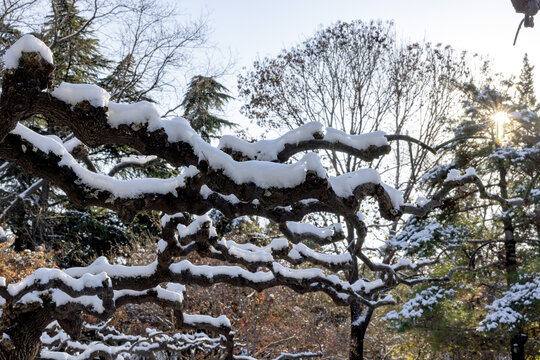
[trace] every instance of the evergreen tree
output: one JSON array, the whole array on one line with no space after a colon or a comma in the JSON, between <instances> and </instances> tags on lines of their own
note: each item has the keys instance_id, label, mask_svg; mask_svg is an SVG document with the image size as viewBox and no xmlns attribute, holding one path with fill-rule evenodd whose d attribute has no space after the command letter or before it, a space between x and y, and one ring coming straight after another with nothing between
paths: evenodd
<instances>
[{"instance_id":1,"label":"evergreen tree","mask_svg":"<svg viewBox=\"0 0 540 360\"><path fill-rule=\"evenodd\" d=\"M211 110L222 111L224 106L232 97L228 94L228 89L213 78L197 75L192 78L185 94L184 99L181 105L185 108L184 116L190 123L193 129L199 133L207 141L216 137L224 127L233 127L237 125L211 113Z\"/></svg>"},{"instance_id":2,"label":"evergreen tree","mask_svg":"<svg viewBox=\"0 0 540 360\"><path fill-rule=\"evenodd\" d=\"M54 9L54 14L48 16L45 26L44 40L51 45L56 63L56 77L57 83L64 81L74 83L90 83L98 81L99 72L108 68L110 62L101 55L99 51L99 41L93 37L93 30L88 27L87 19L79 15L79 11L75 5L74 0L53 0L52 5Z\"/></svg>"},{"instance_id":3,"label":"evergreen tree","mask_svg":"<svg viewBox=\"0 0 540 360\"><path fill-rule=\"evenodd\" d=\"M152 99L143 94L139 87L139 84L137 80L138 77L134 69L134 58L132 54L128 54L117 64L113 71L100 82L99 85L107 90L111 95L111 99L116 101L135 102L144 100L147 101L152 101Z\"/></svg>"},{"instance_id":4,"label":"evergreen tree","mask_svg":"<svg viewBox=\"0 0 540 360\"><path fill-rule=\"evenodd\" d=\"M455 261L475 270L461 278L467 287L456 287L458 301L452 301L450 306L441 307L439 313L432 317L426 328L442 328L443 332L461 328L463 333L469 340L478 339L479 350L494 350L502 344L497 339L503 339L510 351L513 360L524 360L526 354L537 354L540 343L534 342L534 335L538 330L538 299L530 301L529 294L524 290L523 295L511 297L506 295L520 288L527 289L534 288L538 278L540 248L537 240L540 235L538 221L540 195L538 191L540 175L540 117L531 107L534 103L534 94L532 86L532 68L526 59L521 79L523 86L517 88L520 99L513 99L510 95L512 88L501 88L490 85L480 88L468 83L462 87L466 97L464 113L456 129L455 140L443 149L448 154L449 164L436 167L425 177L434 189L439 189L451 182L474 176L477 185L462 189L455 195L463 200L449 205L440 216L439 221L445 224L469 229L470 235L460 237L462 241L463 257ZM469 332L472 326L483 318L478 328L481 334ZM456 340L453 344L471 349L465 341ZM439 339L448 344L452 339L447 336ZM482 244L478 250L471 245ZM509 312L516 316L505 318ZM458 175L466 169L465 175ZM485 303L491 304L486 310ZM482 335L490 338L482 340ZM431 337L438 334L431 332Z\"/></svg>"},{"instance_id":5,"label":"evergreen tree","mask_svg":"<svg viewBox=\"0 0 540 360\"><path fill-rule=\"evenodd\" d=\"M533 74L534 67L530 64L527 53L525 54L523 60L523 64L520 76L519 81L516 86L518 94L518 99L521 104L524 104L528 107L534 107L536 104L536 100L534 88L534 72Z\"/></svg>"}]
</instances>

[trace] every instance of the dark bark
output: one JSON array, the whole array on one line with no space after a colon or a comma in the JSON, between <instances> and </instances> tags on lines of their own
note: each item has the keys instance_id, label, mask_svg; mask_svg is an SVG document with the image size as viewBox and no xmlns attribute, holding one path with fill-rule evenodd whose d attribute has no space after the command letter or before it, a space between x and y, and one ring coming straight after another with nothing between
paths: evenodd
<instances>
[{"instance_id":1,"label":"dark bark","mask_svg":"<svg viewBox=\"0 0 540 360\"><path fill-rule=\"evenodd\" d=\"M50 315L47 311L38 310L19 314L16 318L10 322L14 325L3 331L8 334L11 339L7 342L0 343L0 360L32 360L37 358L41 346L41 342L40 338L45 328L51 321Z\"/></svg>"},{"instance_id":2,"label":"dark bark","mask_svg":"<svg viewBox=\"0 0 540 360\"><path fill-rule=\"evenodd\" d=\"M525 360L525 344L527 341L527 336L520 331L520 332L516 333L511 339L510 347L511 351L511 356L512 360Z\"/></svg>"},{"instance_id":3,"label":"dark bark","mask_svg":"<svg viewBox=\"0 0 540 360\"><path fill-rule=\"evenodd\" d=\"M516 280L517 274L517 261L515 231L512 219L507 213L512 209L507 205L503 204L502 208L504 214L503 221L505 241L504 243L505 249L505 257L504 261L507 278L507 283L509 287ZM527 336L519 331L510 338L510 349L512 360L525 360L525 344L527 341ZM502 161L499 165L499 173L500 177L499 181L499 185L501 192L501 196L506 199L508 198L508 190L506 177L507 173L506 169Z\"/></svg>"},{"instance_id":4,"label":"dark bark","mask_svg":"<svg viewBox=\"0 0 540 360\"><path fill-rule=\"evenodd\" d=\"M352 360L363 359L363 350L365 330L364 327L367 328L367 323L366 326L356 326L352 324L361 314L361 307L355 302L350 305L351 325L350 340L349 359ZM366 323L361 323L363 325Z\"/></svg>"},{"instance_id":5,"label":"dark bark","mask_svg":"<svg viewBox=\"0 0 540 360\"><path fill-rule=\"evenodd\" d=\"M356 323L351 325L350 342L350 347L349 360L355 360L364 359L364 345L365 337L373 312L373 308L368 308L358 303L354 303L350 305L351 311L351 322L353 322L359 318L362 318L362 321Z\"/></svg>"}]
</instances>

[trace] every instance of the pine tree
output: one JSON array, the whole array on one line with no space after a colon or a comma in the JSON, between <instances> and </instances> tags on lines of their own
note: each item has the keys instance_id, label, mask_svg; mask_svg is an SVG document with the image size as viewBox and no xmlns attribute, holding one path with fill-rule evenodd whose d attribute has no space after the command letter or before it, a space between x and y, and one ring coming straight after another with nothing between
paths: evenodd
<instances>
[{"instance_id":1,"label":"pine tree","mask_svg":"<svg viewBox=\"0 0 540 360\"><path fill-rule=\"evenodd\" d=\"M509 95L511 91L505 87L498 88L491 84L480 89L468 82L463 88L466 97L464 114L459 125L455 128L457 141L445 149L453 159L452 163L435 168L428 178L442 186L448 183L451 171L470 169L481 183L486 184L478 192L472 188L458 194L463 200L441 214L445 222L458 226L466 225L473 233L470 243L483 242L482 248L474 253L464 247L467 257L461 261L472 264L478 273L467 276L467 281L482 293L498 297L528 283L537 276L538 262L538 247L534 245L540 234L535 214L540 213L538 191L540 175L538 165L540 161L540 118L532 106L535 102L532 81L532 67L525 56L520 84L516 90L519 96L517 101ZM526 340L536 331L537 326L530 314L536 303L522 303L517 299L511 301L505 300L497 303L507 303L507 308L521 314L514 320L506 321L497 316L486 317L479 328L483 331L499 331L500 336L505 336L513 360L524 360L526 353L534 353L535 343ZM490 301L486 295L480 295L478 304ZM492 305L490 311L497 308Z\"/></svg>"},{"instance_id":2,"label":"pine tree","mask_svg":"<svg viewBox=\"0 0 540 360\"><path fill-rule=\"evenodd\" d=\"M212 110L222 111L224 106L233 97L228 94L228 89L213 78L197 75L192 78L185 94L182 104L185 110L184 116L191 124L192 128L200 134L207 141L217 136L224 127L233 127L237 125L232 122L223 119L211 113Z\"/></svg>"},{"instance_id":3,"label":"pine tree","mask_svg":"<svg viewBox=\"0 0 540 360\"><path fill-rule=\"evenodd\" d=\"M520 103L532 108L536 105L536 100L534 88L534 67L530 64L527 53L525 54L523 60L523 64L520 76L519 81L516 86L518 94L518 99Z\"/></svg>"},{"instance_id":4,"label":"pine tree","mask_svg":"<svg viewBox=\"0 0 540 360\"><path fill-rule=\"evenodd\" d=\"M99 42L96 38L92 37L93 31L87 25L87 19L79 15L79 11L72 0L53 0L52 5L55 10L55 14L48 16L45 26L44 40L51 45L56 62L56 79L58 83L64 81L74 83L89 83L98 81L99 72L106 69L111 63L99 53Z\"/></svg>"},{"instance_id":5,"label":"pine tree","mask_svg":"<svg viewBox=\"0 0 540 360\"><path fill-rule=\"evenodd\" d=\"M138 77L134 70L134 58L132 54L128 54L117 64L113 71L100 82L99 85L104 88L111 94L111 100L119 101L134 102L145 100L146 101L152 101L152 99L143 94L139 87L137 79Z\"/></svg>"}]
</instances>

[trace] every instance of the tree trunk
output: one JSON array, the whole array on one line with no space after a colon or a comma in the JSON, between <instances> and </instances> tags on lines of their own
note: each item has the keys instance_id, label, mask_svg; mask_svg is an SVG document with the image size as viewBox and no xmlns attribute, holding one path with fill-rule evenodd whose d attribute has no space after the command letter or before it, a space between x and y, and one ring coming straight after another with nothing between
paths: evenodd
<instances>
[{"instance_id":1,"label":"tree trunk","mask_svg":"<svg viewBox=\"0 0 540 360\"><path fill-rule=\"evenodd\" d=\"M366 329L360 326L351 326L350 341L350 351L349 360L363 360L363 351L365 331Z\"/></svg>"},{"instance_id":2,"label":"tree trunk","mask_svg":"<svg viewBox=\"0 0 540 360\"><path fill-rule=\"evenodd\" d=\"M366 333L368 327L373 313L373 309L367 308L356 302L354 302L350 305L351 315L351 322L350 343L349 360L360 360L364 358L364 341Z\"/></svg>"},{"instance_id":3,"label":"tree trunk","mask_svg":"<svg viewBox=\"0 0 540 360\"><path fill-rule=\"evenodd\" d=\"M18 315L12 322L15 326L9 327L3 331L9 335L10 340L0 343L0 360L32 360L38 357L41 345L41 335L50 321L43 313L47 314L47 312L29 312Z\"/></svg>"},{"instance_id":4,"label":"tree trunk","mask_svg":"<svg viewBox=\"0 0 540 360\"><path fill-rule=\"evenodd\" d=\"M516 245L517 245L514 232L515 231L512 219L507 213L511 210L509 206L502 205L503 215L503 221L505 241L504 243L505 249L505 267L507 279L507 283L509 287L517 280L517 262ZM527 336L519 330L510 338L510 350L512 360L525 360L525 344L527 341ZM507 173L503 163L499 163L499 171L500 179L499 186L501 190L501 196L506 199L508 198L508 192L506 176Z\"/></svg>"},{"instance_id":5,"label":"tree trunk","mask_svg":"<svg viewBox=\"0 0 540 360\"><path fill-rule=\"evenodd\" d=\"M527 336L520 331L514 335L511 339L510 350L511 348L511 356L512 360L525 360L525 344L527 341Z\"/></svg>"},{"instance_id":6,"label":"tree trunk","mask_svg":"<svg viewBox=\"0 0 540 360\"><path fill-rule=\"evenodd\" d=\"M367 327L364 322L356 325L355 321L361 316L361 306L357 302L353 302L350 306L351 329L350 334L350 354L349 359L354 360L363 359L363 350L365 331Z\"/></svg>"}]
</instances>

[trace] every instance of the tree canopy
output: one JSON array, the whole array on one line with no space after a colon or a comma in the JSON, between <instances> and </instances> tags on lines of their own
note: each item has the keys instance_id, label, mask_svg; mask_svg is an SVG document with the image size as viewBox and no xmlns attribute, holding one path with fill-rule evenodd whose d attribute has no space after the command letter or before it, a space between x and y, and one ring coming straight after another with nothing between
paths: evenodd
<instances>
[{"instance_id":1,"label":"tree canopy","mask_svg":"<svg viewBox=\"0 0 540 360\"><path fill-rule=\"evenodd\" d=\"M210 143L229 122L218 115L231 96L213 76L194 75L180 103L184 117L162 116L157 106L169 67L180 63L179 48L201 40L198 26L154 37L136 27L123 29L134 36L113 61L100 56L88 24L119 11L128 18L138 13L139 25L152 29L160 15L147 2L116 4L105 13L97 7L83 18L74 1L52 2L51 36L6 34L0 102L0 242L7 242L23 255L4 262L4 251L0 255L0 359L137 359L141 357L178 356L252 360L257 356L257 318L247 314L264 300L273 303L265 291L281 288L286 296L311 296L320 308L332 305L347 310L329 321L348 327L348 358L365 358L368 328L374 319L395 329L427 334L421 341L478 354L507 346L513 360L521 360L538 349L536 335L540 302L538 274L540 125L532 80L534 70L526 56L518 83L474 77L466 56L442 45L397 43L391 23L354 21L334 24L274 58L266 58L240 77L240 91L247 102L244 111L258 122L282 133L279 137L248 142L230 134ZM162 309L164 326L136 328L113 325L117 316L141 304ZM325 349L299 339L292 350L277 356L275 360L324 357ZM30 271L2 270L34 261L31 249L48 252ZM136 265L125 257L137 257L130 246L143 238L145 257ZM237 289L234 307L215 305L231 291L215 289ZM245 336L240 335L232 311L244 311ZM75 256L62 255L53 262L53 252L67 251ZM253 233L240 233L251 226Z\"/></svg>"}]
</instances>

